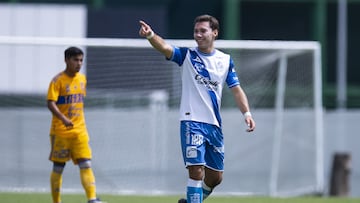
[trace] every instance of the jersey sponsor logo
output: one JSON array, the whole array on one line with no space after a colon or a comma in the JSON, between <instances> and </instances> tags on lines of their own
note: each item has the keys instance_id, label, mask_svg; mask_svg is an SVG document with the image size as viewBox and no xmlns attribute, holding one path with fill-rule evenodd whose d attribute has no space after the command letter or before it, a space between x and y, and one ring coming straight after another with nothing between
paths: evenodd
<instances>
[{"instance_id":1,"label":"jersey sponsor logo","mask_svg":"<svg viewBox=\"0 0 360 203\"><path fill-rule=\"evenodd\" d=\"M59 96L57 101L56 104L66 104L79 103L83 103L84 99L84 95L82 94L73 94L71 95Z\"/></svg>"},{"instance_id":2,"label":"jersey sponsor logo","mask_svg":"<svg viewBox=\"0 0 360 203\"><path fill-rule=\"evenodd\" d=\"M198 84L204 85L208 90L212 90L217 91L219 83L218 81L213 81L199 74L198 73L195 77L195 81L196 80Z\"/></svg>"}]
</instances>

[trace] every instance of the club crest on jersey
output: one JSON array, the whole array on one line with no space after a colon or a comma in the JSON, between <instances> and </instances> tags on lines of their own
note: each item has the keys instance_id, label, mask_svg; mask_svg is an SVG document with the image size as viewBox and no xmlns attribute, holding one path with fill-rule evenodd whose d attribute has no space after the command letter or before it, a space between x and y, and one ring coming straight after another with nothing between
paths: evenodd
<instances>
[{"instance_id":1,"label":"club crest on jersey","mask_svg":"<svg viewBox=\"0 0 360 203\"><path fill-rule=\"evenodd\" d=\"M218 71L222 71L224 68L223 63L220 62L222 61L217 61L216 64L216 68Z\"/></svg>"},{"instance_id":2,"label":"club crest on jersey","mask_svg":"<svg viewBox=\"0 0 360 203\"><path fill-rule=\"evenodd\" d=\"M66 84L66 88L65 86L66 92L70 92L71 90L71 89L69 84Z\"/></svg>"}]
</instances>

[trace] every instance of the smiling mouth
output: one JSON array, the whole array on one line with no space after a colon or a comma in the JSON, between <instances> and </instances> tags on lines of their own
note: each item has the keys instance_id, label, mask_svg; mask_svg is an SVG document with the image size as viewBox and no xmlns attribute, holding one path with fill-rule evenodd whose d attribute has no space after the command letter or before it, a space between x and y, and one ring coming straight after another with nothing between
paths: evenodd
<instances>
[{"instance_id":1,"label":"smiling mouth","mask_svg":"<svg viewBox=\"0 0 360 203\"><path fill-rule=\"evenodd\" d=\"M205 41L201 39L197 39L196 42L199 43L201 43Z\"/></svg>"}]
</instances>

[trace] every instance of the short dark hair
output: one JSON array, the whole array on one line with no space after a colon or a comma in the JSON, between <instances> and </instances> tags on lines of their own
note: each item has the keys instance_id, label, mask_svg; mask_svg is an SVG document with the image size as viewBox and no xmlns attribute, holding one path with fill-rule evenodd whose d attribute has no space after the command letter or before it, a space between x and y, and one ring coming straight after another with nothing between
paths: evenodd
<instances>
[{"instance_id":1,"label":"short dark hair","mask_svg":"<svg viewBox=\"0 0 360 203\"><path fill-rule=\"evenodd\" d=\"M218 20L214 17L210 15L204 14L206 15L201 15L195 18L194 23L194 25L199 22L209 22L210 28L213 30L218 30L219 32L219 24Z\"/></svg>"},{"instance_id":2,"label":"short dark hair","mask_svg":"<svg viewBox=\"0 0 360 203\"><path fill-rule=\"evenodd\" d=\"M66 59L69 58L74 57L72 56L83 55L83 51L80 48L76 47L70 47L66 49L64 53Z\"/></svg>"}]
</instances>

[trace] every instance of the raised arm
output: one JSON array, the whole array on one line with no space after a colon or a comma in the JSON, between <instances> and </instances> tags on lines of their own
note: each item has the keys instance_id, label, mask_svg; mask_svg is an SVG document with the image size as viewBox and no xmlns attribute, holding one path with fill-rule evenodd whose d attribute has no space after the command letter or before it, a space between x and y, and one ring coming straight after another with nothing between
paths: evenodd
<instances>
[{"instance_id":1,"label":"raised arm","mask_svg":"<svg viewBox=\"0 0 360 203\"><path fill-rule=\"evenodd\" d=\"M255 128L255 121L254 121L250 112L250 108L249 106L247 97L241 86L238 85L233 87L232 86L231 90L233 94L237 105L240 110L244 115L245 117L245 121L248 127L247 131L250 132L254 130Z\"/></svg>"},{"instance_id":2,"label":"raised arm","mask_svg":"<svg viewBox=\"0 0 360 203\"><path fill-rule=\"evenodd\" d=\"M173 50L173 47L169 44L167 44L163 38L156 34L154 32L150 26L143 21L140 20L139 22L141 27L140 26L139 34L140 36L145 37L147 38L150 43L154 48L160 52L167 58L171 58Z\"/></svg>"}]
</instances>

